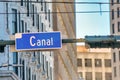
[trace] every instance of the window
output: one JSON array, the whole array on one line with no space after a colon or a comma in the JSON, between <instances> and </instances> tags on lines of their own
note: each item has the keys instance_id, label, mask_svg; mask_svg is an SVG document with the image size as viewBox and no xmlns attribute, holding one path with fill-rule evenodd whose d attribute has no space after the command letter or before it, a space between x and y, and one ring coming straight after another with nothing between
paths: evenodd
<instances>
[{"instance_id":1,"label":"window","mask_svg":"<svg viewBox=\"0 0 120 80\"><path fill-rule=\"evenodd\" d=\"M23 0L25 1L23 2L25 7L27 4L27 0Z\"/></svg>"},{"instance_id":2,"label":"window","mask_svg":"<svg viewBox=\"0 0 120 80\"><path fill-rule=\"evenodd\" d=\"M105 59L105 67L111 67L111 60L109 59Z\"/></svg>"},{"instance_id":3,"label":"window","mask_svg":"<svg viewBox=\"0 0 120 80\"><path fill-rule=\"evenodd\" d=\"M114 67L114 77L118 76L117 75L116 67Z\"/></svg>"},{"instance_id":4,"label":"window","mask_svg":"<svg viewBox=\"0 0 120 80\"><path fill-rule=\"evenodd\" d=\"M43 70L45 73L46 69L46 56L42 55L44 56L43 66Z\"/></svg>"},{"instance_id":5,"label":"window","mask_svg":"<svg viewBox=\"0 0 120 80\"><path fill-rule=\"evenodd\" d=\"M47 60L46 62L46 67L47 77L49 77L49 64Z\"/></svg>"},{"instance_id":6,"label":"window","mask_svg":"<svg viewBox=\"0 0 120 80\"><path fill-rule=\"evenodd\" d=\"M29 0L21 0L20 3L21 1L21 6L26 6L27 5L27 1Z\"/></svg>"},{"instance_id":7,"label":"window","mask_svg":"<svg viewBox=\"0 0 120 80\"><path fill-rule=\"evenodd\" d=\"M27 30L27 23L25 21L25 32L29 32Z\"/></svg>"},{"instance_id":8,"label":"window","mask_svg":"<svg viewBox=\"0 0 120 80\"><path fill-rule=\"evenodd\" d=\"M95 59L95 67L101 67L102 65L101 59Z\"/></svg>"},{"instance_id":9,"label":"window","mask_svg":"<svg viewBox=\"0 0 120 80\"><path fill-rule=\"evenodd\" d=\"M25 80L25 71L24 73L25 69L25 61L23 59L22 63L23 67L22 68L22 80Z\"/></svg>"},{"instance_id":10,"label":"window","mask_svg":"<svg viewBox=\"0 0 120 80\"><path fill-rule=\"evenodd\" d=\"M16 9L12 9L12 25L13 29L12 27L13 31L13 34L17 33L17 10Z\"/></svg>"},{"instance_id":11,"label":"window","mask_svg":"<svg viewBox=\"0 0 120 80\"><path fill-rule=\"evenodd\" d=\"M86 72L85 77L86 79L84 80L93 80L92 77L92 72Z\"/></svg>"},{"instance_id":12,"label":"window","mask_svg":"<svg viewBox=\"0 0 120 80\"><path fill-rule=\"evenodd\" d=\"M45 1L44 5L45 13L45 18L47 21L47 3Z\"/></svg>"},{"instance_id":13,"label":"window","mask_svg":"<svg viewBox=\"0 0 120 80\"><path fill-rule=\"evenodd\" d=\"M27 1L27 16L29 16L29 12L30 4L29 6L30 1L28 0Z\"/></svg>"},{"instance_id":14,"label":"window","mask_svg":"<svg viewBox=\"0 0 120 80\"><path fill-rule=\"evenodd\" d=\"M41 16L39 14L39 29L38 27L39 31L40 33L42 30L42 25L41 20Z\"/></svg>"},{"instance_id":15,"label":"window","mask_svg":"<svg viewBox=\"0 0 120 80\"><path fill-rule=\"evenodd\" d=\"M13 54L13 64L18 64L18 54L19 53L15 52ZM18 67L14 67L13 69L16 74L18 75Z\"/></svg>"},{"instance_id":16,"label":"window","mask_svg":"<svg viewBox=\"0 0 120 80\"><path fill-rule=\"evenodd\" d=\"M77 59L77 65L78 67L82 66L82 59Z\"/></svg>"},{"instance_id":17,"label":"window","mask_svg":"<svg viewBox=\"0 0 120 80\"><path fill-rule=\"evenodd\" d=\"M112 33L115 33L114 26L114 24L112 24Z\"/></svg>"},{"instance_id":18,"label":"window","mask_svg":"<svg viewBox=\"0 0 120 80\"><path fill-rule=\"evenodd\" d=\"M85 67L92 67L92 60L90 59L85 59Z\"/></svg>"},{"instance_id":19,"label":"window","mask_svg":"<svg viewBox=\"0 0 120 80\"><path fill-rule=\"evenodd\" d=\"M22 67L20 67L20 76L22 79ZM22 61L20 57L20 64L22 64Z\"/></svg>"},{"instance_id":20,"label":"window","mask_svg":"<svg viewBox=\"0 0 120 80\"><path fill-rule=\"evenodd\" d=\"M23 0L21 0L21 6L23 6Z\"/></svg>"},{"instance_id":21,"label":"window","mask_svg":"<svg viewBox=\"0 0 120 80\"><path fill-rule=\"evenodd\" d=\"M37 8L38 7L34 6L34 19L35 17L34 22L34 26L37 26Z\"/></svg>"},{"instance_id":22,"label":"window","mask_svg":"<svg viewBox=\"0 0 120 80\"><path fill-rule=\"evenodd\" d=\"M83 76L82 72L80 72L78 73L79 77L79 78L83 78Z\"/></svg>"},{"instance_id":23,"label":"window","mask_svg":"<svg viewBox=\"0 0 120 80\"><path fill-rule=\"evenodd\" d=\"M43 0L41 0L41 11L43 11Z\"/></svg>"},{"instance_id":24,"label":"window","mask_svg":"<svg viewBox=\"0 0 120 80\"><path fill-rule=\"evenodd\" d=\"M112 73L110 73L106 72L105 75L105 80L112 80Z\"/></svg>"},{"instance_id":25,"label":"window","mask_svg":"<svg viewBox=\"0 0 120 80\"><path fill-rule=\"evenodd\" d=\"M102 72L96 72L95 75L95 80L102 80Z\"/></svg>"},{"instance_id":26,"label":"window","mask_svg":"<svg viewBox=\"0 0 120 80\"><path fill-rule=\"evenodd\" d=\"M50 68L50 80L53 80L53 76L52 71L53 71L51 67Z\"/></svg>"},{"instance_id":27,"label":"window","mask_svg":"<svg viewBox=\"0 0 120 80\"><path fill-rule=\"evenodd\" d=\"M113 53L113 62L116 62L116 55L117 54Z\"/></svg>"},{"instance_id":28,"label":"window","mask_svg":"<svg viewBox=\"0 0 120 80\"><path fill-rule=\"evenodd\" d=\"M31 80L31 70L30 67L28 73L29 71L29 75L28 80Z\"/></svg>"},{"instance_id":29,"label":"window","mask_svg":"<svg viewBox=\"0 0 120 80\"><path fill-rule=\"evenodd\" d=\"M41 30L43 33L44 29L44 25L45 24L41 23Z\"/></svg>"},{"instance_id":30,"label":"window","mask_svg":"<svg viewBox=\"0 0 120 80\"><path fill-rule=\"evenodd\" d=\"M48 10L48 18L50 24L50 10Z\"/></svg>"},{"instance_id":31,"label":"window","mask_svg":"<svg viewBox=\"0 0 120 80\"><path fill-rule=\"evenodd\" d=\"M114 9L112 9L112 19L114 19Z\"/></svg>"},{"instance_id":32,"label":"window","mask_svg":"<svg viewBox=\"0 0 120 80\"><path fill-rule=\"evenodd\" d=\"M117 17L119 18L120 13L119 12L119 8L117 8Z\"/></svg>"},{"instance_id":33,"label":"window","mask_svg":"<svg viewBox=\"0 0 120 80\"><path fill-rule=\"evenodd\" d=\"M19 53L15 52L13 54L13 64L18 64L18 54Z\"/></svg>"},{"instance_id":34,"label":"window","mask_svg":"<svg viewBox=\"0 0 120 80\"><path fill-rule=\"evenodd\" d=\"M113 5L114 4L114 0L111 0L111 4Z\"/></svg>"},{"instance_id":35,"label":"window","mask_svg":"<svg viewBox=\"0 0 120 80\"><path fill-rule=\"evenodd\" d=\"M48 15L49 27L51 26L51 14L49 9L48 11Z\"/></svg>"},{"instance_id":36,"label":"window","mask_svg":"<svg viewBox=\"0 0 120 80\"><path fill-rule=\"evenodd\" d=\"M31 69L27 67L26 68L26 80L31 80Z\"/></svg>"},{"instance_id":37,"label":"window","mask_svg":"<svg viewBox=\"0 0 120 80\"><path fill-rule=\"evenodd\" d=\"M118 22L118 32L120 32L120 22Z\"/></svg>"},{"instance_id":38,"label":"window","mask_svg":"<svg viewBox=\"0 0 120 80\"><path fill-rule=\"evenodd\" d=\"M38 63L40 64L41 55L39 54L41 54L38 50L37 55L38 53Z\"/></svg>"},{"instance_id":39,"label":"window","mask_svg":"<svg viewBox=\"0 0 120 80\"><path fill-rule=\"evenodd\" d=\"M6 46L0 46L0 53L4 52L4 47Z\"/></svg>"},{"instance_id":40,"label":"window","mask_svg":"<svg viewBox=\"0 0 120 80\"><path fill-rule=\"evenodd\" d=\"M41 58L42 68L44 71L44 65L45 67L44 62L44 55L42 53Z\"/></svg>"},{"instance_id":41,"label":"window","mask_svg":"<svg viewBox=\"0 0 120 80\"><path fill-rule=\"evenodd\" d=\"M19 32L21 32L21 26L20 19L21 15L19 11L18 16L19 14Z\"/></svg>"},{"instance_id":42,"label":"window","mask_svg":"<svg viewBox=\"0 0 120 80\"><path fill-rule=\"evenodd\" d=\"M24 21L22 19L21 21L20 25L21 23L21 29L22 27L21 32L25 33L24 32Z\"/></svg>"},{"instance_id":43,"label":"window","mask_svg":"<svg viewBox=\"0 0 120 80\"><path fill-rule=\"evenodd\" d=\"M32 80L36 80L36 75L32 75Z\"/></svg>"},{"instance_id":44,"label":"window","mask_svg":"<svg viewBox=\"0 0 120 80\"><path fill-rule=\"evenodd\" d=\"M29 71L27 65L26 67L26 80L28 80L29 76L29 72L27 71Z\"/></svg>"},{"instance_id":45,"label":"window","mask_svg":"<svg viewBox=\"0 0 120 80\"><path fill-rule=\"evenodd\" d=\"M37 14L36 20L36 24L38 32L39 32L39 14Z\"/></svg>"},{"instance_id":46,"label":"window","mask_svg":"<svg viewBox=\"0 0 120 80\"><path fill-rule=\"evenodd\" d=\"M8 3L6 3L6 17L7 29L9 29L8 18L9 14L8 16Z\"/></svg>"},{"instance_id":47,"label":"window","mask_svg":"<svg viewBox=\"0 0 120 80\"><path fill-rule=\"evenodd\" d=\"M45 13L47 13L47 3L45 1L44 5Z\"/></svg>"},{"instance_id":48,"label":"window","mask_svg":"<svg viewBox=\"0 0 120 80\"><path fill-rule=\"evenodd\" d=\"M35 17L34 12L34 3L32 6L32 14L33 26L36 24L34 22L35 18L34 15Z\"/></svg>"}]
</instances>

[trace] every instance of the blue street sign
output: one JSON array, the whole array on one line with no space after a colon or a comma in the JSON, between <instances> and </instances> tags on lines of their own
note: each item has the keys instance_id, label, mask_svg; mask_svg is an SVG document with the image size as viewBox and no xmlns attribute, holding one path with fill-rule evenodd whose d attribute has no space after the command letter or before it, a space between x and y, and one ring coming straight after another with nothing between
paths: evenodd
<instances>
[{"instance_id":1,"label":"blue street sign","mask_svg":"<svg viewBox=\"0 0 120 80\"><path fill-rule=\"evenodd\" d=\"M60 32L44 32L40 33L19 33L15 34L15 40L16 50L37 50L52 49L57 49L61 48L62 44L62 41Z\"/></svg>"}]
</instances>

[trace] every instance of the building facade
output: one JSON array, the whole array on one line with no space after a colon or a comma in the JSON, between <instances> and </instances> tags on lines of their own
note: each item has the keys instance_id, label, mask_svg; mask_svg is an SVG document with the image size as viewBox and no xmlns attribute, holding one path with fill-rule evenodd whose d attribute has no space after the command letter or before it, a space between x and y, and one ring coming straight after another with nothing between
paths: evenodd
<instances>
[{"instance_id":1,"label":"building facade","mask_svg":"<svg viewBox=\"0 0 120 80\"><path fill-rule=\"evenodd\" d=\"M60 2L58 3L53 3L53 13L54 11L53 18L53 27L54 31L61 31L62 37L62 39L75 38L76 38L75 21L75 16L74 11L75 13L75 7L74 0L53 0L53 2ZM77 75L77 62L76 58L77 58L76 48L76 44L66 43L68 44L63 44L62 49L57 51L55 51L54 56L54 67L55 73L54 71L55 75L54 73L55 80L78 80ZM65 3L66 2L72 2L69 4ZM64 3L60 3L61 2L62 2Z\"/></svg>"},{"instance_id":2,"label":"building facade","mask_svg":"<svg viewBox=\"0 0 120 80\"><path fill-rule=\"evenodd\" d=\"M0 40L10 40L11 35L14 36L16 33L30 33L30 32L48 32L48 31L53 31L52 14L49 13L52 12L52 4L51 3L47 3L47 1L52 1L52 0L4 0L4 1L0 1L0 8L2 9L0 10ZM53 75L53 72L54 72L54 56L53 56L53 51L28 51L28 52L10 52L10 46L9 45L6 45L5 47L0 47L0 80L13 80L8 77L6 77L7 76L7 74L10 74L14 72L14 76L17 76L17 78L14 79L14 80L54 80L54 75ZM5 78L3 79L3 76L2 75L4 74L5 75L5 72L6 72L6 76L4 76ZM4 73L2 74L2 72Z\"/></svg>"},{"instance_id":3,"label":"building facade","mask_svg":"<svg viewBox=\"0 0 120 80\"><path fill-rule=\"evenodd\" d=\"M101 48L97 49L91 49L93 48L87 49L83 46L78 46L77 49L77 63L78 69L79 79L82 80L112 80L112 74L111 59L111 49L99 49Z\"/></svg>"},{"instance_id":4,"label":"building facade","mask_svg":"<svg viewBox=\"0 0 120 80\"><path fill-rule=\"evenodd\" d=\"M110 34L113 35L120 35L120 7L119 9L120 4L120 0L110 0L110 4L111 2L110 7L110 12L111 10L110 15ZM116 48L112 49L112 74L113 72L112 76L112 80L119 80L120 78L120 49L119 48Z\"/></svg>"}]
</instances>

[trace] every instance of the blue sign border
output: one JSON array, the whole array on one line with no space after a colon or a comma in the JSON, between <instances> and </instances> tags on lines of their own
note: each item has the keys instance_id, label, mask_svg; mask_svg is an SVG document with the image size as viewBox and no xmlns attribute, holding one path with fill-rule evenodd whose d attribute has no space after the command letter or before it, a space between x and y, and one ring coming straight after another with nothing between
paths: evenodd
<instances>
[{"instance_id":1,"label":"blue sign border","mask_svg":"<svg viewBox=\"0 0 120 80\"><path fill-rule=\"evenodd\" d=\"M27 50L31 50L29 51L34 50L49 50L58 49L62 48L62 45L61 32L57 31L53 32L41 32L35 33L37 32L33 33L35 32L31 33L16 33L15 36L15 46L17 47L15 47L17 51ZM53 42L54 44L55 45L43 46L30 46L30 38L31 36L35 36L37 40L38 39L48 39L49 38L50 40L51 36L54 40ZM33 39L33 43L35 43L35 39Z\"/></svg>"}]
</instances>

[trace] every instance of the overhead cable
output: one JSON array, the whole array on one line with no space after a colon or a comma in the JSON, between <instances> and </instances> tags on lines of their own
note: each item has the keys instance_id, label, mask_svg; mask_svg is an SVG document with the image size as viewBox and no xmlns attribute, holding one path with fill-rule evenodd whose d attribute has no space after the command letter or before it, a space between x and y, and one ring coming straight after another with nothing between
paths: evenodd
<instances>
[{"instance_id":1,"label":"overhead cable","mask_svg":"<svg viewBox=\"0 0 120 80\"><path fill-rule=\"evenodd\" d=\"M37 3L59 3L72 4L120 4L120 3L116 2L112 3L110 2L78 2L66 1L61 1L63 2L59 1L29 1L28 2ZM11 0L8 1L4 0L0 0L0 2L18 2L16 3L20 2L21 2L21 1L11 1L13 0L9 1ZM28 1L22 1L23 2L27 2Z\"/></svg>"},{"instance_id":2,"label":"overhead cable","mask_svg":"<svg viewBox=\"0 0 120 80\"><path fill-rule=\"evenodd\" d=\"M113 11L78 11L74 12L41 12L33 13L29 13L30 14L56 14L60 13L64 14L75 13L106 13L111 12ZM0 13L1 14L17 14L15 13ZM16 13L18 14L29 14L27 13L25 12L26 13L21 12L23 13ZM113 12L118 12L119 11L115 11Z\"/></svg>"}]
</instances>

